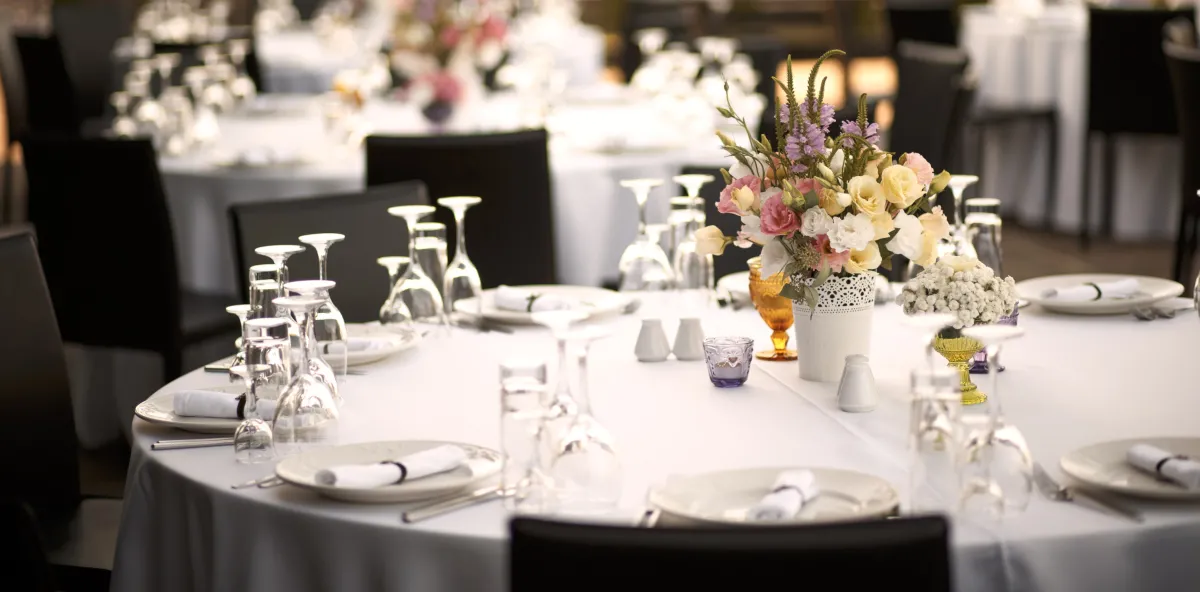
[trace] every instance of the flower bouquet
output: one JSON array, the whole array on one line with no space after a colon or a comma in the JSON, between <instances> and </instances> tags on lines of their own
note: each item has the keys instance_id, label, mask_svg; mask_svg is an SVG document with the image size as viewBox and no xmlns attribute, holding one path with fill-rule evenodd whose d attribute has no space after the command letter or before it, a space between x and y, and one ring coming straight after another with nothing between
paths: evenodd
<instances>
[{"instance_id":1,"label":"flower bouquet","mask_svg":"<svg viewBox=\"0 0 1200 592\"><path fill-rule=\"evenodd\" d=\"M999 322L1014 310L1017 300L1014 280L1010 277L1003 278L996 276L993 270L973 258L947 255L907 282L897 300L906 314L947 313L955 317L953 325L942 330L934 339L934 349L948 361L950 366L959 371L963 404L983 403L987 398L971 381L969 374L970 364L983 345L976 340L962 334L961 329L979 324L990 324Z\"/></svg>"},{"instance_id":2,"label":"flower bouquet","mask_svg":"<svg viewBox=\"0 0 1200 592\"><path fill-rule=\"evenodd\" d=\"M933 167L918 153L895 155L878 148L878 125L867 120L865 95L859 98L857 119L841 123L838 135L831 134L835 109L824 101L825 78L817 85L817 72L825 60L845 53L835 49L824 54L811 69L803 98L796 95L789 57L787 82L776 80L787 98L775 115L776 145L772 147L765 136L756 140L729 103L717 111L746 131L748 143L741 145L719 131L720 142L736 162L722 173L726 184L717 210L740 217L742 226L736 237L728 237L713 225L697 231L698 246L704 253L719 254L730 244L745 248L754 243L762 245L762 276L783 273L788 280L780 294L793 300L802 378L832 382L839 379L846 354L869 354L870 317L874 303L874 269L890 269L892 254L901 254L928 268L937 258L937 243L949 235L949 223L939 208L930 208L928 200L946 187L950 174L944 171L935 175Z\"/></svg>"}]
</instances>

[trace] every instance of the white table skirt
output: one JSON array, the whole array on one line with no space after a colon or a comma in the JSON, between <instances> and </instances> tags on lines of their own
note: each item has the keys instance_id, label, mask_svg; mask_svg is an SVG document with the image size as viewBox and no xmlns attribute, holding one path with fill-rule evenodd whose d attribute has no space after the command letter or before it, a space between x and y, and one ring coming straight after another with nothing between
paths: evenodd
<instances>
[{"instance_id":1,"label":"white table skirt","mask_svg":"<svg viewBox=\"0 0 1200 592\"><path fill-rule=\"evenodd\" d=\"M1083 5L1048 6L1038 17L1028 18L998 12L993 6L969 6L964 9L960 39L971 58L971 66L979 78L977 100L988 105L1022 107L1055 106L1058 116L1058 170L1050 170L1048 135L1041 124L1019 124L990 128L985 136L983 165L978 195L1002 198L1006 212L1029 224L1040 225L1046 215L1046 175L1053 175L1057 202L1050 218L1056 230L1076 231L1081 227L1080 206L1087 107L1087 12ZM1149 136L1124 136L1116 139L1114 195L1114 235L1124 240L1172 239L1179 211L1180 146L1176 138ZM1093 228L1098 226L1102 177L1100 147L1093 148L1091 189Z\"/></svg>"},{"instance_id":2,"label":"white table skirt","mask_svg":"<svg viewBox=\"0 0 1200 592\"><path fill-rule=\"evenodd\" d=\"M135 420L134 460L130 470L113 581L114 591L339 590L504 591L505 515L499 502L477 506L411 526L400 524L398 505L356 505L329 501L292 487L232 491L228 485L269 473L269 467L236 465L228 448L148 452L153 440L184 435ZM605 322L615 333L593 347L590 380L595 414L615 435L624 467L624 510L642 509L647 488L672 474L757 466L831 466L868 472L890 480L906 496L907 371L920 357L916 334L902 328L897 306L877 307L871 360L882 402L873 414L845 414L835 407L836 385L800 382L795 363L755 363L748 385L738 390L719 390L709 385L703 362L637 363L632 354L639 319L624 317ZM1020 320L1029 335L1008 349L1001 385L1007 416L1025 432L1034 454L1054 474L1061 454L1095 441L1153 435L1194 434L1200 401L1189 393L1200 374L1192 359L1200 344L1193 317L1142 324L1127 317L1093 318L1050 316L1026 308ZM959 590L1166 590L1200 578L1194 554L1200 535L1200 507L1136 502L1148 517L1141 527L1072 505L1051 502L1035 495L1027 512L991 526L956 524L953 550ZM537 354L553 357L552 342L543 330L527 329L513 335L456 333L452 338L432 338L417 348L343 381L342 443L395 439L455 440L496 447L499 439L495 368L505 356ZM766 344L767 331L753 311L704 313L707 334L749 334ZM222 377L195 372L170 385L171 390L220 383ZM651 301L641 312L670 318L684 314L676 304Z\"/></svg>"}]
</instances>

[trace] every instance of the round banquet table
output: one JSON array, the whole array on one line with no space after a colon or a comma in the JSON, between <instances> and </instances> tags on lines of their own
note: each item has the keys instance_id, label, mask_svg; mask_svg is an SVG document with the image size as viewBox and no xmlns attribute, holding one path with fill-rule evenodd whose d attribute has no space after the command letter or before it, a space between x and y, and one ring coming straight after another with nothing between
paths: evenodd
<instances>
[{"instance_id":1,"label":"round banquet table","mask_svg":"<svg viewBox=\"0 0 1200 592\"><path fill-rule=\"evenodd\" d=\"M227 210L231 205L357 191L365 184L365 162L362 152L338 153L328 150L319 109L311 97L272 98L281 109L277 114L220 118L221 135L215 147L182 156L160 158L160 169L172 216L182 283L192 290L213 293L235 293L237 286ZM685 165L728 166L728 159L714 136L705 136L712 141L683 145L652 146L623 152L588 151L560 136L552 138L549 148L558 278L560 283L597 286L616 277L617 264L625 247L636 238L637 207L631 193L617 185L620 179L643 177L671 178ZM368 104L363 116L373 133L410 134L428 133L428 125L413 106L379 100ZM494 131L513 128L508 122L518 120L513 103L498 98L477 109L461 112L451 124L459 130ZM307 161L301 165L241 169L223 168L212 163L218 154L265 148L303 156ZM681 190L670 182L654 191L648 209L650 221L666 221L667 198L679 194ZM621 118L618 112L605 111L604 116Z\"/></svg>"},{"instance_id":2,"label":"round banquet table","mask_svg":"<svg viewBox=\"0 0 1200 592\"><path fill-rule=\"evenodd\" d=\"M112 584L115 591L340 590L501 591L505 589L506 519L502 504L492 501L409 526L400 522L405 505L358 505L327 500L293 486L232 491L229 485L268 474L271 467L237 465L228 447L150 452L153 440L188 436L135 419L133 452ZM829 466L871 473L892 482L905 497L908 369L920 359L917 335L902 326L900 308L891 304L876 307L871 360L881 400L874 413L846 414L836 408L836 385L801 382L795 363L755 363L746 386L724 391L709 384L703 362L638 363L632 352L641 316L664 316L669 332L682 312L678 303L661 296L647 300L639 314L594 321L613 332L593 347L589 375L595 414L615 435L624 470L622 509L632 515L643 508L648 487L674 474L763 466ZM1200 400L1189 392L1200 378L1193 352L1200 351L1200 336L1193 316L1142 324L1126 316L1099 318L1054 316L1027 308L1020 317L1028 335L1007 350L1000 392L1008 418L1024 431L1036 459L1056 475L1059 456L1080 446L1111 439L1196 434ZM952 549L958 590L1168 590L1200 577L1195 555L1200 539L1200 506L1133 501L1147 516L1141 526L1069 504L1050 502L1035 493L1026 512L989 525L956 521ZM344 380L341 443L420 438L499 446L497 366L507 355L553 355L553 343L545 329L523 328L511 335L454 330ZM768 331L753 311L710 310L701 314L707 335L750 334L766 344ZM196 371L165 387L166 391L219 384L225 377Z\"/></svg>"}]
</instances>

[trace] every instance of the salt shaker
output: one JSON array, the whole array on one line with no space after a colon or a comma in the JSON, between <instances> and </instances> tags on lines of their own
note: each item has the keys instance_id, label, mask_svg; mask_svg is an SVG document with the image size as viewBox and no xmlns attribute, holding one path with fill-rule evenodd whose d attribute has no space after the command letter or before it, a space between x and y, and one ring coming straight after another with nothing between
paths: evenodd
<instances>
[{"instance_id":1,"label":"salt shaker","mask_svg":"<svg viewBox=\"0 0 1200 592\"><path fill-rule=\"evenodd\" d=\"M701 360L705 358L703 346L704 334L698 318L681 318L674 343L673 352L677 360L684 361Z\"/></svg>"},{"instance_id":2,"label":"salt shaker","mask_svg":"<svg viewBox=\"0 0 1200 592\"><path fill-rule=\"evenodd\" d=\"M660 319L643 319L642 325L635 348L635 354L640 362L660 362L666 360L672 351Z\"/></svg>"},{"instance_id":3,"label":"salt shaker","mask_svg":"<svg viewBox=\"0 0 1200 592\"><path fill-rule=\"evenodd\" d=\"M853 354L846 357L843 373L838 391L838 404L843 411L855 413L869 412L875 409L878 399L873 374L870 367L868 358L864 355L858 354Z\"/></svg>"}]
</instances>

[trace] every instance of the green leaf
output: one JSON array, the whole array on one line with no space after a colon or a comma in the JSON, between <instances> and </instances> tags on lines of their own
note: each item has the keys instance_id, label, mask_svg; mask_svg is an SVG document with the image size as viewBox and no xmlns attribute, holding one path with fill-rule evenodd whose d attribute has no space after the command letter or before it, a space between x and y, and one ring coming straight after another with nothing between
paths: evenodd
<instances>
[{"instance_id":1,"label":"green leaf","mask_svg":"<svg viewBox=\"0 0 1200 592\"><path fill-rule=\"evenodd\" d=\"M804 294L795 286L789 282L783 285L779 295L794 301L802 301L804 298Z\"/></svg>"},{"instance_id":2,"label":"green leaf","mask_svg":"<svg viewBox=\"0 0 1200 592\"><path fill-rule=\"evenodd\" d=\"M811 285L813 289L820 287L830 276L832 272L831 268L825 265L818 273Z\"/></svg>"},{"instance_id":3,"label":"green leaf","mask_svg":"<svg viewBox=\"0 0 1200 592\"><path fill-rule=\"evenodd\" d=\"M819 194L815 191L811 191L804 195L805 205L805 209L815 207L819 205Z\"/></svg>"},{"instance_id":4,"label":"green leaf","mask_svg":"<svg viewBox=\"0 0 1200 592\"><path fill-rule=\"evenodd\" d=\"M715 107L721 115L726 118L733 119L735 118L735 114L730 110L720 106Z\"/></svg>"},{"instance_id":5,"label":"green leaf","mask_svg":"<svg viewBox=\"0 0 1200 592\"><path fill-rule=\"evenodd\" d=\"M808 286L806 286L804 292L804 300L806 304L810 309L811 313L815 313L819 302L819 295L816 289Z\"/></svg>"},{"instance_id":6,"label":"green leaf","mask_svg":"<svg viewBox=\"0 0 1200 592\"><path fill-rule=\"evenodd\" d=\"M726 169L722 168L720 171L726 185L731 184L733 180L730 173Z\"/></svg>"}]
</instances>

